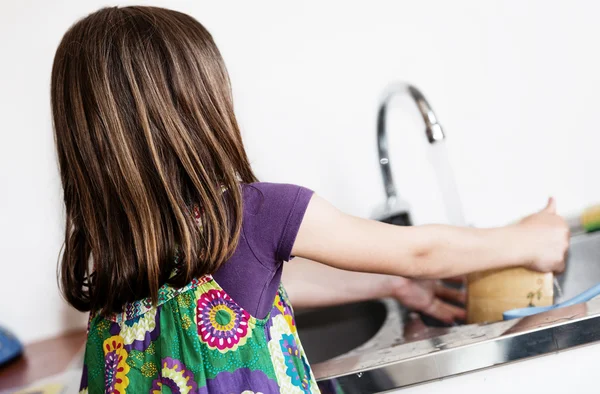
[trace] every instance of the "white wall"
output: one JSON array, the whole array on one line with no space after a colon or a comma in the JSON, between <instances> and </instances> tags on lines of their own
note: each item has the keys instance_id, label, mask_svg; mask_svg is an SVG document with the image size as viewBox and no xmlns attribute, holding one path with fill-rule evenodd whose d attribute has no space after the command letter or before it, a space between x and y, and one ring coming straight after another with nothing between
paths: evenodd
<instances>
[{"instance_id":1,"label":"white wall","mask_svg":"<svg viewBox=\"0 0 600 394\"><path fill-rule=\"evenodd\" d=\"M311 1L295 4L273 1L251 2L150 1L191 13L209 28L221 49L231 74L239 117L253 164L261 179L305 184L349 212L366 217L383 198L375 147L375 116L377 99L387 83L396 80L410 81L420 87L432 104L447 133L449 151L468 222L480 226L503 224L542 206L549 194L556 195L561 213L576 212L588 204L600 201L600 185L594 171L600 162L597 118L600 58L596 49L600 30L597 20L600 4L590 1L436 1ZM56 288L55 269L62 233L62 213L60 187L54 157L49 110L49 78L53 53L63 33L74 20L108 3L102 0L18 1L1 0L0 9L0 322L16 331L27 342L83 324L83 319L63 305ZM394 133L391 150L400 190L412 205L417 223L446 221L426 150L422 128L414 109L403 100L389 123Z\"/></svg>"}]
</instances>

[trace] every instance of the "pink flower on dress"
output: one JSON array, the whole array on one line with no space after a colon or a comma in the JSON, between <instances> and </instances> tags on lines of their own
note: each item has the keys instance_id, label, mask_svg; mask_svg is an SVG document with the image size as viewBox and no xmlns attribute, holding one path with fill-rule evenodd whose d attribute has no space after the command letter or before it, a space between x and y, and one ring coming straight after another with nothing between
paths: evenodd
<instances>
[{"instance_id":1,"label":"pink flower on dress","mask_svg":"<svg viewBox=\"0 0 600 394\"><path fill-rule=\"evenodd\" d=\"M198 334L203 342L207 344L209 348L218 350L224 353L228 351L237 349L239 346L243 346L251 335L256 320L240 307L224 292L218 289L212 289L200 295L197 302L197 309L196 318Z\"/></svg>"}]
</instances>

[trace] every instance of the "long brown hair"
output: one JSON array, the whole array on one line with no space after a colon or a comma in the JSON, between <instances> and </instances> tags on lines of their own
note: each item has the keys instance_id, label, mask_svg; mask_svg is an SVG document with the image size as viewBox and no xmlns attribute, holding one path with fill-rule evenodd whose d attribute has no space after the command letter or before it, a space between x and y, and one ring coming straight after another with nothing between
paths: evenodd
<instances>
[{"instance_id":1,"label":"long brown hair","mask_svg":"<svg viewBox=\"0 0 600 394\"><path fill-rule=\"evenodd\" d=\"M195 277L214 272L235 249L241 226L242 208L240 184L256 181L248 162L234 114L229 79L223 60L210 34L198 21L186 14L162 8L136 6L104 8L76 22L65 34L56 52L51 76L51 97L56 145L66 208L65 240L59 265L61 291L69 303L81 311L120 312L124 303L149 296L157 300L159 287L166 282L181 287ZM196 206L201 214L201 228L194 217ZM177 259L177 275L170 277Z\"/></svg>"}]
</instances>

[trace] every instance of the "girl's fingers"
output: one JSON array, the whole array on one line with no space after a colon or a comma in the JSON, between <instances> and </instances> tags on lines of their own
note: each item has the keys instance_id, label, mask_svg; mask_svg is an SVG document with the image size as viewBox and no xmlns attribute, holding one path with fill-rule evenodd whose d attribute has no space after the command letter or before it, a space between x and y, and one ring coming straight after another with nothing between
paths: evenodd
<instances>
[{"instance_id":1,"label":"girl's fingers","mask_svg":"<svg viewBox=\"0 0 600 394\"><path fill-rule=\"evenodd\" d=\"M465 320L466 318L466 310L463 308L452 305L447 303L440 300L441 307L445 310L447 314L451 316L452 318L451 322L458 320Z\"/></svg>"},{"instance_id":2,"label":"girl's fingers","mask_svg":"<svg viewBox=\"0 0 600 394\"><path fill-rule=\"evenodd\" d=\"M444 285L440 283L435 286L435 294L436 296L448 301L454 301L463 304L466 302L466 295L465 291L458 289L451 288Z\"/></svg>"},{"instance_id":3,"label":"girl's fingers","mask_svg":"<svg viewBox=\"0 0 600 394\"><path fill-rule=\"evenodd\" d=\"M454 320L452 313L448 309L444 307L444 303L436 297L433 301L423 312L427 315L441 321L445 323L452 323Z\"/></svg>"},{"instance_id":4,"label":"girl's fingers","mask_svg":"<svg viewBox=\"0 0 600 394\"><path fill-rule=\"evenodd\" d=\"M466 284L466 276L456 276L458 277L454 277L443 279L443 282L461 284Z\"/></svg>"},{"instance_id":5,"label":"girl's fingers","mask_svg":"<svg viewBox=\"0 0 600 394\"><path fill-rule=\"evenodd\" d=\"M442 301L438 298L435 298L432 303L427 307L422 312L438 320L442 321L446 323L452 323L457 320L464 320L466 317L466 312L463 308L457 307L453 305L448 304Z\"/></svg>"}]
</instances>

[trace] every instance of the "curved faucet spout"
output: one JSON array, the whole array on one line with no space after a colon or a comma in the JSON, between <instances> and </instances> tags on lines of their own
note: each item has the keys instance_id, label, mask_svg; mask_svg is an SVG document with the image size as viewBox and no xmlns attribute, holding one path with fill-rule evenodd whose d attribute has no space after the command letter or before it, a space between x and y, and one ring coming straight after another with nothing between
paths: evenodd
<instances>
[{"instance_id":1,"label":"curved faucet spout","mask_svg":"<svg viewBox=\"0 0 600 394\"><path fill-rule=\"evenodd\" d=\"M392 175L388 150L388 141L386 124L388 108L393 96L408 94L415 102L419 111L423 118L425 125L425 132L430 145L442 140L446 137L438 121L436 116L428 102L420 91L415 87L406 83L395 83L388 86L383 95L379 105L377 119L377 139L380 169L382 173L387 201L391 206L397 197L397 192Z\"/></svg>"}]
</instances>

